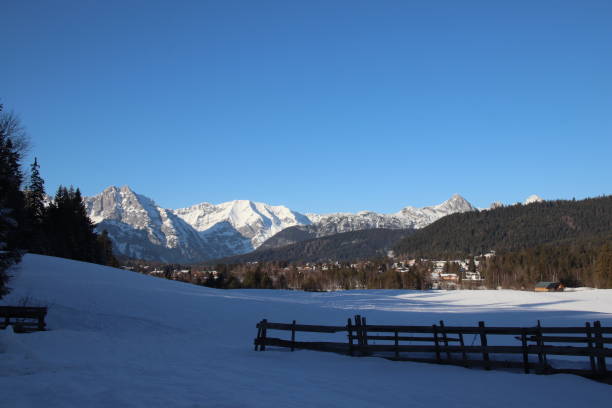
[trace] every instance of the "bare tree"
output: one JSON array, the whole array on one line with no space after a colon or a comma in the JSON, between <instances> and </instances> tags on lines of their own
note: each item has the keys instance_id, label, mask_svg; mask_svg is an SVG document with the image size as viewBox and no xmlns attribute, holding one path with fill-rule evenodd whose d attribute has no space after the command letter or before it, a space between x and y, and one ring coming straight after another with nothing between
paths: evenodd
<instances>
[{"instance_id":1,"label":"bare tree","mask_svg":"<svg viewBox=\"0 0 612 408\"><path fill-rule=\"evenodd\" d=\"M16 151L23 157L28 153L31 145L30 140L25 128L22 124L18 115L13 112L3 112L0 104L0 130L4 135L5 137L10 138Z\"/></svg>"}]
</instances>

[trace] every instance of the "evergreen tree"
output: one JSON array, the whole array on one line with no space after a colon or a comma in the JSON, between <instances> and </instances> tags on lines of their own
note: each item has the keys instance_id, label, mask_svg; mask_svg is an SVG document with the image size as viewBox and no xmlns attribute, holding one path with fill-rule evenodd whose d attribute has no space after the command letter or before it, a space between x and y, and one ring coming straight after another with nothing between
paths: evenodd
<instances>
[{"instance_id":1,"label":"evergreen tree","mask_svg":"<svg viewBox=\"0 0 612 408\"><path fill-rule=\"evenodd\" d=\"M43 233L43 223L46 209L44 203L45 198L44 181L40 175L39 165L36 157L31 166L30 178L25 188L24 194L25 210L25 232L27 236L26 247L32 252L44 252L45 240Z\"/></svg>"},{"instance_id":2,"label":"evergreen tree","mask_svg":"<svg viewBox=\"0 0 612 408\"><path fill-rule=\"evenodd\" d=\"M112 249L108 239L108 235L103 235L101 239L95 233L93 224L87 215L84 203L79 189L69 188L60 186L53 201L48 207L44 221L44 231L47 238L47 254L60 257L104 264L113 263Z\"/></svg>"},{"instance_id":3,"label":"evergreen tree","mask_svg":"<svg viewBox=\"0 0 612 408\"><path fill-rule=\"evenodd\" d=\"M36 225L41 225L45 214L45 207L44 203L45 197L44 181L40 175L40 167L36 157L31 166L31 171L30 178L26 186L24 193L25 197L25 206L29 216Z\"/></svg>"},{"instance_id":4,"label":"evergreen tree","mask_svg":"<svg viewBox=\"0 0 612 408\"><path fill-rule=\"evenodd\" d=\"M23 195L20 190L22 175L20 168L20 161L21 157L19 149L14 143L11 137L11 129L6 126L4 121L0 120L0 251L4 251L0 255L0 298L8 292L8 277L6 270L10 265L19 259L18 250L23 242L22 228L23 224ZM0 105L0 113L2 110L2 105ZM3 115L0 119L5 118Z\"/></svg>"}]
</instances>

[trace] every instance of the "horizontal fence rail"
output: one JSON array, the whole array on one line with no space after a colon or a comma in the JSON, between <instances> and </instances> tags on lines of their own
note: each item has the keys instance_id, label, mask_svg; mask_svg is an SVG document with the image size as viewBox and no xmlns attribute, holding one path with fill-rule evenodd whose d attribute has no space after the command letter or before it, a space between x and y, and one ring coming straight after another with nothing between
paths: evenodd
<instances>
[{"instance_id":1,"label":"horizontal fence rail","mask_svg":"<svg viewBox=\"0 0 612 408\"><path fill-rule=\"evenodd\" d=\"M487 327L484 322L479 322L478 326L445 326L443 321L430 326L368 325L365 317L357 315L352 319L348 318L346 326L309 325L293 323L272 323L265 319L256 324L257 336L254 341L255 350L264 351L267 346L333 352L357 356L374 356L401 361L411 361L458 365L466 367L483 367L488 370L497 367L523 369L526 374L532 370L538 374L559 373L571 373L596 378L609 377L605 359L612 356L612 349L605 346L612 343L612 327L602 327L599 321L593 323L587 322L584 327L544 327L539 323L533 327ZM548 355L588 357L589 369L553 367L548 363ZM324 333L331 334L346 332L347 341L297 341L295 335L299 332ZM292 332L289 340L268 336L268 330ZM512 344L498 344L501 337L506 342L510 340ZM466 345L465 336L474 337ZM493 338L496 344L488 344Z\"/></svg>"}]
</instances>

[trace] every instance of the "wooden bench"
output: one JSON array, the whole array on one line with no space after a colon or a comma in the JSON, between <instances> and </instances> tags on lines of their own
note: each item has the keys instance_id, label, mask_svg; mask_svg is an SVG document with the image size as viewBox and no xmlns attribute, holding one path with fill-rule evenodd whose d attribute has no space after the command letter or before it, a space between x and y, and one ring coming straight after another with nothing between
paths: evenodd
<instances>
[{"instance_id":1,"label":"wooden bench","mask_svg":"<svg viewBox=\"0 0 612 408\"><path fill-rule=\"evenodd\" d=\"M4 329L11 325L12 325L15 332L22 333L36 331L44 331L46 326L45 319L47 312L47 307L29 307L7 306L0 306L0 329Z\"/></svg>"}]
</instances>

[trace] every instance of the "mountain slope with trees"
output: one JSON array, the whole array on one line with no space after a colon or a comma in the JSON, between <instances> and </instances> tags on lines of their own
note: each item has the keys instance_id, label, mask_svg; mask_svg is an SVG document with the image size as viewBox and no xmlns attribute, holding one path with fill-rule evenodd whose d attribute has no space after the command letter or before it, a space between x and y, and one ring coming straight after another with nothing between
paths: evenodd
<instances>
[{"instance_id":1,"label":"mountain slope with trees","mask_svg":"<svg viewBox=\"0 0 612 408\"><path fill-rule=\"evenodd\" d=\"M260 249L248 254L223 259L215 262L226 263L263 262L275 261L298 262L349 261L368 259L383 255L395 245L401 239L413 233L412 229L369 229L336 234L320 238L310 239L279 248L267 249Z\"/></svg>"},{"instance_id":2,"label":"mountain slope with trees","mask_svg":"<svg viewBox=\"0 0 612 408\"><path fill-rule=\"evenodd\" d=\"M582 200L564 200L537 202L526 205L520 204L488 210L449 215L422 229L399 242L395 249L398 254L411 257L442 258L482 254L491 250L500 251L516 251L558 241L595 238L600 238L612 232L612 195Z\"/></svg>"}]
</instances>

